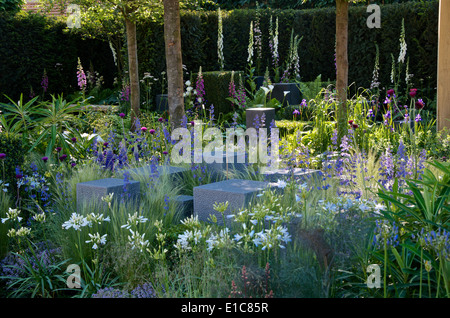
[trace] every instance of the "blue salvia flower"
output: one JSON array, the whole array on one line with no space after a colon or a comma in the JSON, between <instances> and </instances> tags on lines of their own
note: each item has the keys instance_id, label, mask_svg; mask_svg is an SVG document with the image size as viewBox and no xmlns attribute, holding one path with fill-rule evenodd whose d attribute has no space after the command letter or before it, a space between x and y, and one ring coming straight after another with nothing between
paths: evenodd
<instances>
[{"instance_id":1,"label":"blue salvia flower","mask_svg":"<svg viewBox=\"0 0 450 318\"><path fill-rule=\"evenodd\" d=\"M169 196L167 195L166 194L164 198L165 206L164 204L164 209L167 210L169 209Z\"/></svg>"},{"instance_id":2,"label":"blue salvia flower","mask_svg":"<svg viewBox=\"0 0 450 318\"><path fill-rule=\"evenodd\" d=\"M105 169L112 171L114 170L114 166L115 156L112 150L110 149L108 149L106 153L105 162Z\"/></svg>"},{"instance_id":3,"label":"blue salvia flower","mask_svg":"<svg viewBox=\"0 0 450 318\"><path fill-rule=\"evenodd\" d=\"M124 180L123 187L123 193L121 195L122 200L126 194L129 198L131 195L128 190L130 182L130 173L129 171L125 171L123 175Z\"/></svg>"}]
</instances>

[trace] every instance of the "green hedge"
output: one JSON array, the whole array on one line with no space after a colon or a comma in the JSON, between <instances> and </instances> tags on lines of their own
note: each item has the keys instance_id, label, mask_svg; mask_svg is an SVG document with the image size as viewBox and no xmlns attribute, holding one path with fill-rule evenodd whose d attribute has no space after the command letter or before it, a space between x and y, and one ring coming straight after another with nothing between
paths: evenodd
<instances>
[{"instance_id":1,"label":"green hedge","mask_svg":"<svg viewBox=\"0 0 450 318\"><path fill-rule=\"evenodd\" d=\"M78 89L77 84L77 60L79 56L85 70L89 70L92 64L93 69L105 78L105 86L111 86L115 75L115 68L113 58L107 42L84 39L80 36L69 31L64 23L57 22L53 19L35 14L20 14L14 15L3 13L0 16L0 78L0 101L7 102L4 94L16 100L22 92L25 96L29 96L32 89L36 95L42 94L41 81L45 69L49 79L48 93L57 94L63 93L68 94Z\"/></svg>"},{"instance_id":2,"label":"green hedge","mask_svg":"<svg viewBox=\"0 0 450 318\"><path fill-rule=\"evenodd\" d=\"M366 24L367 17L366 6L350 6L349 14L349 83L354 83L356 88L361 87L368 88L371 82L376 52L375 43L379 46L381 67L379 79L383 85L390 86L391 54L398 58L401 21L405 20L407 55L410 59L410 73L414 74L413 81L418 88L430 88L429 97L433 98L435 93L437 62L438 0L422 3L409 3L381 5L381 29L369 29ZM288 51L291 29L303 37L299 50L301 61L301 75L303 81L314 81L320 73L323 79L335 80L335 8L299 10L276 10L264 9L260 10L263 39L263 73L269 60L268 33L270 16L279 17L279 49L281 62L285 60ZM196 72L201 65L204 71L218 71L217 46L217 12L190 12L181 13L181 23L183 62L189 72ZM249 24L255 17L255 10L235 10L223 13L223 25L225 70L243 71L246 66ZM163 26L156 22L144 21L138 24L138 43L141 72L148 71L157 74L165 69Z\"/></svg>"},{"instance_id":3,"label":"green hedge","mask_svg":"<svg viewBox=\"0 0 450 318\"><path fill-rule=\"evenodd\" d=\"M55 93L76 91L76 63L79 56L86 70L92 64L94 69L104 76L107 86L111 85L117 72L108 43L104 41L83 39L80 35L68 31L65 25L37 15L14 15L0 14L0 101L6 101L3 94L17 99L20 93L28 94L31 87L38 95L41 91L40 84L44 68L49 75L49 91ZM435 93L437 62L437 30L439 2L434 1L381 5L381 29L368 29L366 25L367 14L365 6L351 6L349 13L349 83L356 83L355 87L369 87L371 80L375 57L375 43L380 47L380 82L386 86L390 86L391 54L398 57L401 22L405 18L407 50L410 61L410 73L414 74L413 81L417 88L429 88L428 97L433 98ZM320 73L323 79L335 80L335 7L318 9L296 10L260 9L261 29L263 36L263 73L269 61L268 30L270 16L279 17L279 49L281 61L285 61L292 29L304 39L300 42L301 74L303 81L313 81ZM191 74L196 73L201 65L203 72L210 72L219 70L217 55L217 12L199 11L182 11L181 16L183 63ZM225 71L243 71L246 66L249 24L255 17L255 10L243 10L224 11L223 24ZM138 22L138 50L140 75L147 71L157 77L166 67L162 21L147 20ZM159 87L155 87L154 93L161 91ZM62 67L55 67L59 62Z\"/></svg>"}]
</instances>

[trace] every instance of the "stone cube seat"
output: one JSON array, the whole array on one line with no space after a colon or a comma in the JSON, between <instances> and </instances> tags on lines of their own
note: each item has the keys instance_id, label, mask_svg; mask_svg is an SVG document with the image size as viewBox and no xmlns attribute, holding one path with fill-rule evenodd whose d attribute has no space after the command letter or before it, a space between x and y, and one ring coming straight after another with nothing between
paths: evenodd
<instances>
[{"instance_id":1,"label":"stone cube seat","mask_svg":"<svg viewBox=\"0 0 450 318\"><path fill-rule=\"evenodd\" d=\"M137 202L140 198L140 185L139 181L130 180L126 182L122 179L114 178L107 178L79 183L76 185L77 205L78 210L85 203L91 203L101 202L101 198L114 192L113 199L124 199L124 202Z\"/></svg>"},{"instance_id":2,"label":"stone cube seat","mask_svg":"<svg viewBox=\"0 0 450 318\"><path fill-rule=\"evenodd\" d=\"M229 205L224 214L227 215L232 214L247 206L258 193L260 193L269 187L273 186L271 183L263 181L246 180L238 179L231 179L203 185L193 188L194 200L194 214L200 221L209 221L210 215L216 215L219 224L223 224L222 220L222 216L219 212L215 211L213 207L215 203L224 203L228 201Z\"/></svg>"}]
</instances>

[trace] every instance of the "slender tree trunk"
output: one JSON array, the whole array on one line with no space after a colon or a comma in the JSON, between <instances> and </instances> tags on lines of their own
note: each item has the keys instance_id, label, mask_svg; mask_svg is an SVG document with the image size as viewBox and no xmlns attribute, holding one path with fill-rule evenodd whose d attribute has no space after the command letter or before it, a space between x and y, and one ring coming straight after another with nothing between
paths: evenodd
<instances>
[{"instance_id":1,"label":"slender tree trunk","mask_svg":"<svg viewBox=\"0 0 450 318\"><path fill-rule=\"evenodd\" d=\"M179 127L181 123L184 113L184 103L183 92L184 88L183 81L182 58L181 43L180 18L179 0L164 0L164 27L165 49L167 69L168 99L170 121L172 128Z\"/></svg>"},{"instance_id":2,"label":"slender tree trunk","mask_svg":"<svg viewBox=\"0 0 450 318\"><path fill-rule=\"evenodd\" d=\"M338 131L339 139L346 133L348 124L347 119L347 98L348 76L348 9L349 5L348 0L336 0L336 64L337 68L336 81L336 87L338 100L337 113Z\"/></svg>"},{"instance_id":3,"label":"slender tree trunk","mask_svg":"<svg viewBox=\"0 0 450 318\"><path fill-rule=\"evenodd\" d=\"M127 36L128 60L129 69L130 91L131 117L131 130L134 131L136 127L136 118L140 116L140 92L139 79L138 64L137 45L136 26L135 22L130 20L129 18L125 17L126 30Z\"/></svg>"}]
</instances>

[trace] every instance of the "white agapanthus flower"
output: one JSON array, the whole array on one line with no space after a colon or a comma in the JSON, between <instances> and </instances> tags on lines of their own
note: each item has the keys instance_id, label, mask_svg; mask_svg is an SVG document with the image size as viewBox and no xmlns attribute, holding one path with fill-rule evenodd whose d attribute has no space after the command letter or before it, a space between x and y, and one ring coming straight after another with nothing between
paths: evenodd
<instances>
[{"instance_id":1,"label":"white agapanthus flower","mask_svg":"<svg viewBox=\"0 0 450 318\"><path fill-rule=\"evenodd\" d=\"M86 217L83 216L74 212L71 216L70 219L62 224L62 227L67 230L71 228L75 229L76 230L80 230L82 227L90 225L89 224L89 222Z\"/></svg>"},{"instance_id":2,"label":"white agapanthus flower","mask_svg":"<svg viewBox=\"0 0 450 318\"><path fill-rule=\"evenodd\" d=\"M89 226L92 226L92 224L100 224L103 222L110 222L110 217L105 217L104 215L100 214L91 213L85 217L89 223Z\"/></svg>"},{"instance_id":3,"label":"white agapanthus flower","mask_svg":"<svg viewBox=\"0 0 450 318\"><path fill-rule=\"evenodd\" d=\"M98 232L94 234L88 233L90 240L84 241L87 243L93 243L92 249L98 249L99 245L103 245L106 244L106 238L107 234L104 234L102 237Z\"/></svg>"},{"instance_id":4,"label":"white agapanthus flower","mask_svg":"<svg viewBox=\"0 0 450 318\"><path fill-rule=\"evenodd\" d=\"M11 229L8 231L7 236L11 238L16 237L23 237L28 235L31 233L31 229L27 227L21 227L19 230Z\"/></svg>"},{"instance_id":5,"label":"white agapanthus flower","mask_svg":"<svg viewBox=\"0 0 450 318\"><path fill-rule=\"evenodd\" d=\"M46 218L46 214L44 213L38 213L33 216L33 219L37 222L41 223L45 222Z\"/></svg>"},{"instance_id":6,"label":"white agapanthus flower","mask_svg":"<svg viewBox=\"0 0 450 318\"><path fill-rule=\"evenodd\" d=\"M291 241L291 237L286 227L278 226L256 233L256 238L252 242L257 246L261 246L262 250L269 249L273 248L277 246L281 248L285 248L284 243L286 244Z\"/></svg>"},{"instance_id":7,"label":"white agapanthus flower","mask_svg":"<svg viewBox=\"0 0 450 318\"><path fill-rule=\"evenodd\" d=\"M141 251L141 252L146 248L148 247L149 243L150 242L143 237L145 237L145 233L142 234L142 235L137 232L130 229L130 231L132 235L127 237L132 249L137 249Z\"/></svg>"},{"instance_id":8,"label":"white agapanthus flower","mask_svg":"<svg viewBox=\"0 0 450 318\"><path fill-rule=\"evenodd\" d=\"M121 228L131 229L132 226L136 226L140 223L144 223L148 221L148 219L142 216L138 215L138 213L136 212L132 215L128 214L128 219L127 223L121 226Z\"/></svg>"},{"instance_id":9,"label":"white agapanthus flower","mask_svg":"<svg viewBox=\"0 0 450 318\"><path fill-rule=\"evenodd\" d=\"M17 220L19 223L22 219L23 218L19 216L20 214L20 210L16 209L9 208L8 212L6 212L6 218L2 218L2 223L4 223L9 220L14 221L12 220Z\"/></svg>"},{"instance_id":10,"label":"white agapanthus flower","mask_svg":"<svg viewBox=\"0 0 450 318\"><path fill-rule=\"evenodd\" d=\"M282 180L278 180L275 184L278 188L285 188L287 185L286 181Z\"/></svg>"}]
</instances>

